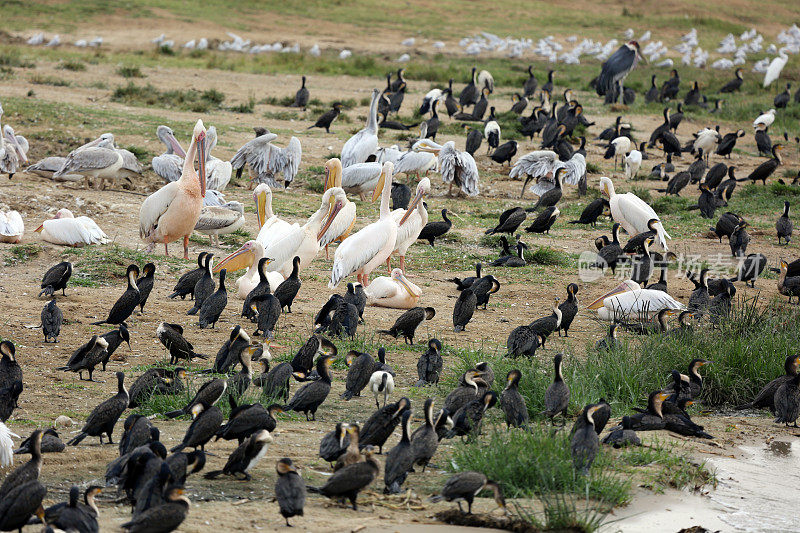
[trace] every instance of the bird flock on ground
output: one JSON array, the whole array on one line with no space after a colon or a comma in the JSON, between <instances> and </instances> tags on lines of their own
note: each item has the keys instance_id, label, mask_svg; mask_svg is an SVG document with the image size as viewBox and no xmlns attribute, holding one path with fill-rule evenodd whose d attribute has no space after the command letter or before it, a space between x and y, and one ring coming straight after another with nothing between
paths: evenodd
<instances>
[{"instance_id":1,"label":"bird flock on ground","mask_svg":"<svg viewBox=\"0 0 800 533\"><path fill-rule=\"evenodd\" d=\"M170 128L159 125L156 134L167 150L152 160L152 169L166 183L141 203L139 235L151 250L182 241L184 258L189 260L189 238L195 230L214 240L243 226L244 205L223 198L233 172L249 172L259 234L224 259L202 251L195 268L181 275L169 297L186 299L188 321L162 321L155 333L174 365L203 361L202 383L188 404L163 416L189 419L182 443L167 451L155 421L134 411L154 396L185 394L189 386L187 369L153 367L135 378L116 371L117 393L93 408L79 433L64 443L55 428L34 431L15 452L10 428L0 423L0 465L9 469L0 488L0 531L10 531L32 522L64 530L99 531L96 495L111 486L131 508L131 520L121 526L128 531L172 531L187 517L190 502L184 494L187 478L205 469L203 484L226 475L248 481L270 444L292 437L288 432L272 436L284 413L295 411L314 421L321 405L368 396L376 407L363 423L339 420L320 443L319 456L332 465L333 473L322 486L306 486L291 457L276 461L275 497L285 522L302 515L308 492L347 502L356 510L358 494L382 475L385 494L400 493L436 461L440 440L479 435L486 411L499 404L508 428L526 428L541 419L567 418L570 392L561 367L572 362L566 353L554 356L553 382L543 393L546 411L531 416L518 386L526 377L516 368L498 382L486 361L467 370L439 407L429 398L419 406L393 393L403 377L388 352L339 354L335 339L351 337L369 321L369 305L403 310L391 327L376 332L414 345L418 328L437 314L436 307L420 305L424 290L406 278L406 253L419 240L433 245L453 224L445 207L440 220L429 220L425 197L431 195L431 172L439 173L449 197L481 195L476 153L485 140L492 160L526 188L538 197L532 206L506 209L485 233L500 236L501 255L476 265L475 276L450 280L458 294L452 313L454 332L465 332L476 312L490 312L490 298L502 289L502 269L524 266L529 245L513 237L522 226L529 233L549 233L560 214L559 206L569 185L584 195L588 189L586 140L575 133L593 125L570 88L557 99L552 69L541 87L531 67L512 103L523 136L541 138L541 148L515 158L519 142L505 141L489 98L495 90L492 74L475 67L457 98L452 85L431 90L420 102L420 134L407 149L380 145L379 129L411 129L388 118L402 106L407 85L403 68L388 76L385 90L373 89L366 124L324 166L320 207L302 224L288 222L272 209L273 190L289 194L303 157L300 138L282 139L261 127L228 163L209 155L217 140L216 129L197 119L185 151ZM695 328L714 327L730 315L738 281L754 285L771 261L762 253L746 253L751 240L744 214L716 211L727 206L739 181L767 182L782 164L787 142L772 143L768 131L783 108L800 102L786 90L774 97L774 108L757 116L751 125L759 153L769 156L746 177L735 177L736 167L725 162L747 129L725 132L711 125L679 140L677 134L686 108L708 104L695 81L687 88L676 69L658 86L654 77L644 99L664 103L663 120L645 142L634 139L635 128L621 116L597 136L606 158L623 167L625 182L640 175L643 160L664 156L648 175L665 183L664 194L678 195L693 183L701 192L694 210L715 223L714 234L729 241L730 255L738 261L735 277L714 279L706 268L687 272L695 287L686 305L668 293L669 233L654 209L633 192L617 193L612 178L600 178L601 197L590 202L575 223L594 226L603 215L614 220L611 236L599 235L585 267L598 275L624 268L628 279L587 306L611 325L595 349L615 351L619 334L686 336ZM571 428L570 449L577 473L587 474L602 442L615 447L640 444L636 432L664 430L696 438L713 439L686 411L704 390L701 369L712 361L692 359L685 374L673 369L669 383L649 395L646 407L625 416L603 435L612 414L606 399L585 406ZM49 157L26 168L28 142L6 125L0 145L0 171L12 178L24 172L103 187L133 179L143 166L108 133L62 157ZM93 380L95 371L105 372L115 351L133 335L143 336L133 313L143 313L155 283L169 283L151 263L127 266L124 290L99 324L113 327L76 348L60 370ZM105 487L72 488L68 501L42 509L47 490L39 480L45 455L76 446L91 436L119 446L119 455L106 466ZM273 362L270 348L303 285L303 270L334 246L327 286L336 291L313 317L315 331L288 362ZM506 357L533 357L554 333L567 336L579 310L578 283L568 283L564 300L556 299L546 315L509 331ZM754 400L740 408L770 408L778 423L795 424L800 410L800 357L788 356L782 376L768 383ZM98 246L110 240L94 221L61 208L37 229L43 240L60 246ZM47 299L40 316L45 342L57 342L62 328L71 326L57 304L66 297L75 267L66 260L44 272L39 297ZM592 87L610 103L637 97L623 82L642 56L639 42L629 41L608 55ZM14 341L0 341L0 421L9 421L26 386ZM477 471L453 475L432 500L465 501L471 513L474 495L486 488L505 509L502 486ZM234 296L243 301L238 323L215 356L197 353L190 340L202 329L215 327ZM417 364L417 387L438 386L444 370L443 343L431 337ZM800 303L800 260L778 262L777 292ZM465 124L465 151L453 141L435 142L444 114ZM207 451L219 438L239 442L220 470L207 471ZM380 202L379 217L355 232L356 204L347 195ZM20 242L25 231L20 213L3 212L0 229L4 242ZM791 243L793 228L788 200L776 208L777 244ZM339 358L348 364L341 398L331 397L333 362ZM336 104L312 125L329 132L342 107ZM505 45L486 35L465 45L500 51ZM242 403L249 388L260 388L272 404ZM305 76L292 105L304 109L310 99ZM247 268L230 295L225 274ZM719 93L739 90L744 80L742 69ZM797 27L782 34L784 48L797 47ZM31 454L31 460L11 470L14 453ZM688 154L691 164L679 172L674 161ZM252 46L234 35L230 50ZM413 192L398 175L419 179ZM412 431L412 412L423 416L424 422ZM669 329L666 317L678 313L679 326ZM112 437L121 418L123 431L115 444ZM734 52L735 40L725 39L726 53ZM697 43L684 39L688 55ZM370 278L386 265L388 275ZM231 407L227 420L219 404ZM389 442L399 426L402 437Z\"/></svg>"}]
</instances>

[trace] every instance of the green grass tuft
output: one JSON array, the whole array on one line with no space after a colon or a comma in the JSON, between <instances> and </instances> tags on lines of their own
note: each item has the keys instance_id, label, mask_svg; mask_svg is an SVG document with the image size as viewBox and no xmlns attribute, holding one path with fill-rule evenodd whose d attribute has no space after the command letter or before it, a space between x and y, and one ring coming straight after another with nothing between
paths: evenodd
<instances>
[{"instance_id":1,"label":"green grass tuft","mask_svg":"<svg viewBox=\"0 0 800 533\"><path fill-rule=\"evenodd\" d=\"M64 70L75 71L86 71L86 64L81 61L75 60L65 60L59 64L57 68Z\"/></svg>"},{"instance_id":2,"label":"green grass tuft","mask_svg":"<svg viewBox=\"0 0 800 533\"><path fill-rule=\"evenodd\" d=\"M21 244L12 246L8 251L8 255L4 259L5 266L12 266L28 262L38 256L44 249L38 244Z\"/></svg>"},{"instance_id":3,"label":"green grass tuft","mask_svg":"<svg viewBox=\"0 0 800 533\"><path fill-rule=\"evenodd\" d=\"M145 74L141 70L139 66L133 65L122 65L116 71L119 76L126 78L144 78Z\"/></svg>"}]
</instances>

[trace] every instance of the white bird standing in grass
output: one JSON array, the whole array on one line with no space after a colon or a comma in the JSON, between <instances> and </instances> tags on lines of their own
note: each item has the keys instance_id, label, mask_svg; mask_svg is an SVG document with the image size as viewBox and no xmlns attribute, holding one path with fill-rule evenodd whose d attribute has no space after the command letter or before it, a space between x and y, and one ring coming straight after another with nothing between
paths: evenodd
<instances>
[{"instance_id":1,"label":"white bird standing in grass","mask_svg":"<svg viewBox=\"0 0 800 533\"><path fill-rule=\"evenodd\" d=\"M615 171L617 168L618 160L623 160L631 150L632 144L630 138L623 135L612 140L604 155L604 159L609 159L614 158L615 166Z\"/></svg>"},{"instance_id":2,"label":"white bird standing in grass","mask_svg":"<svg viewBox=\"0 0 800 533\"><path fill-rule=\"evenodd\" d=\"M336 287L342 279L352 274L356 274L359 282L366 288L369 284L369 276L372 271L387 260L395 248L398 226L391 213L389 206L393 169L393 163L385 162L372 197L373 201L380 197L381 199L379 220L368 225L349 237L337 248L332 268L330 281L328 285L331 289Z\"/></svg>"},{"instance_id":3,"label":"white bird standing in grass","mask_svg":"<svg viewBox=\"0 0 800 533\"><path fill-rule=\"evenodd\" d=\"M376 152L378 148L378 129L377 112L378 100L380 93L377 89L373 89L366 126L347 141L342 149L341 160L343 167L346 168L354 164L366 162L368 157Z\"/></svg>"},{"instance_id":4,"label":"white bird standing in grass","mask_svg":"<svg viewBox=\"0 0 800 533\"><path fill-rule=\"evenodd\" d=\"M454 141L449 141L442 146L428 139L423 139L414 144L413 150L418 151L427 151L437 155L442 179L445 184L449 184L448 195L452 194L452 189L454 185L459 187L466 196L475 196L479 194L478 181L479 177L477 166L473 157L467 152L456 150Z\"/></svg>"},{"instance_id":5,"label":"white bird standing in grass","mask_svg":"<svg viewBox=\"0 0 800 533\"><path fill-rule=\"evenodd\" d=\"M766 88L777 79L778 79L783 69L788 61L788 57L786 53L787 48L781 48L778 53L779 55L772 60L766 70L763 83L763 87Z\"/></svg>"},{"instance_id":6,"label":"white bird standing in grass","mask_svg":"<svg viewBox=\"0 0 800 533\"><path fill-rule=\"evenodd\" d=\"M659 220L654 226L657 234L657 239L664 252L668 251L666 239L672 239L664 229L659 217L649 205L633 193L616 194L612 180L607 177L601 177L600 181L603 192L608 195L611 213L614 221L618 222L629 235L633 236L650 230L648 223L651 219Z\"/></svg>"},{"instance_id":7,"label":"white bird standing in grass","mask_svg":"<svg viewBox=\"0 0 800 533\"><path fill-rule=\"evenodd\" d=\"M388 397L393 393L395 385L392 375L386 371L377 371L372 374L368 385L375 398L377 408L381 408L378 399L382 395L383 397L383 405L386 405Z\"/></svg>"},{"instance_id":8,"label":"white bird standing in grass","mask_svg":"<svg viewBox=\"0 0 800 533\"><path fill-rule=\"evenodd\" d=\"M630 180L635 178L641 165L642 159L642 155L639 150L633 149L625 158L625 168L626 178Z\"/></svg>"},{"instance_id":9,"label":"white bird standing in grass","mask_svg":"<svg viewBox=\"0 0 800 533\"><path fill-rule=\"evenodd\" d=\"M753 125L754 128L758 128L760 125L767 129L774 122L776 113L775 109L770 109L770 110L760 115L754 120Z\"/></svg>"}]
</instances>

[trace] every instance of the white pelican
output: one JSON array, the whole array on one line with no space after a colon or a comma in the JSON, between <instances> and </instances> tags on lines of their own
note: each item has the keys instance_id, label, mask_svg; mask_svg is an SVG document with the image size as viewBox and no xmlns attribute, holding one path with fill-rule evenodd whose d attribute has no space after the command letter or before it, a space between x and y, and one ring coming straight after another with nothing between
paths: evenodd
<instances>
[{"instance_id":1,"label":"white pelican","mask_svg":"<svg viewBox=\"0 0 800 533\"><path fill-rule=\"evenodd\" d=\"M24 136L16 134L14 130L10 125L7 124L2 127L3 134L5 137L5 141L15 146L20 162L27 163L29 162L27 155L29 148L29 144L27 140Z\"/></svg>"},{"instance_id":2,"label":"white pelican","mask_svg":"<svg viewBox=\"0 0 800 533\"><path fill-rule=\"evenodd\" d=\"M24 232L24 224L21 215L16 210L11 210L6 212L0 211L0 242L14 244L19 243Z\"/></svg>"},{"instance_id":3,"label":"white pelican","mask_svg":"<svg viewBox=\"0 0 800 533\"><path fill-rule=\"evenodd\" d=\"M416 142L413 148L416 151L427 151L437 154L442 180L450 185L448 194L452 194L453 185L459 186L467 196L475 196L479 194L478 183L479 176L476 164L473 157L467 152L463 152L456 150L454 141L449 141L442 146L428 139Z\"/></svg>"},{"instance_id":4,"label":"white pelican","mask_svg":"<svg viewBox=\"0 0 800 533\"><path fill-rule=\"evenodd\" d=\"M514 179L526 176L522 191L523 196L528 182L532 180L536 180L529 190L539 196L555 187L555 173L557 169L562 167L566 170L562 175L562 184L567 183L573 185L577 185L586 172L586 165L585 156L576 152L567 162L561 162L553 151L541 150L531 152L519 158L508 176Z\"/></svg>"},{"instance_id":5,"label":"white pelican","mask_svg":"<svg viewBox=\"0 0 800 533\"><path fill-rule=\"evenodd\" d=\"M634 318L654 314L663 309L682 310L687 307L665 292L651 289L643 289L635 282L631 280L626 280L615 288L588 305L588 309L597 310L599 320L609 321L632 317Z\"/></svg>"},{"instance_id":6,"label":"white pelican","mask_svg":"<svg viewBox=\"0 0 800 533\"><path fill-rule=\"evenodd\" d=\"M786 54L787 48L782 48L778 51L779 55L772 60L767 68L763 82L763 87L766 88L779 77L788 60L788 56Z\"/></svg>"},{"instance_id":7,"label":"white pelican","mask_svg":"<svg viewBox=\"0 0 800 533\"><path fill-rule=\"evenodd\" d=\"M261 258L265 257L263 246L256 240L246 241L239 249L222 260L219 264L214 267L214 273L224 268L231 272L245 268L248 268L247 272L236 280L237 288L237 296L244 300L254 287L259 283L258 264ZM267 272L267 278L272 288L276 288L284 281L284 277L278 272Z\"/></svg>"},{"instance_id":8,"label":"white pelican","mask_svg":"<svg viewBox=\"0 0 800 533\"><path fill-rule=\"evenodd\" d=\"M355 223L356 215L356 205L345 197L343 198L344 204L338 214L320 240L319 245L325 247L326 255L326 259L328 259L328 245L335 241L340 243L349 236ZM334 187L341 188L342 180L342 168L341 161L337 158L332 158L327 161L325 165L325 175L324 190L328 190Z\"/></svg>"},{"instance_id":9,"label":"white pelican","mask_svg":"<svg viewBox=\"0 0 800 533\"><path fill-rule=\"evenodd\" d=\"M346 168L354 164L366 162L369 156L375 153L378 148L378 131L377 112L378 98L380 93L377 89L373 89L367 122L365 128L358 132L347 141L342 149L341 158L343 167Z\"/></svg>"},{"instance_id":10,"label":"white pelican","mask_svg":"<svg viewBox=\"0 0 800 533\"><path fill-rule=\"evenodd\" d=\"M107 244L109 240L107 236L91 218L84 216L76 218L69 209L60 209L53 219L44 221L35 231L41 233L42 239L53 244L78 247L95 244Z\"/></svg>"},{"instance_id":11,"label":"white pelican","mask_svg":"<svg viewBox=\"0 0 800 533\"><path fill-rule=\"evenodd\" d=\"M406 278L401 269L395 268L391 273L390 277L382 276L375 279L365 290L368 305L374 306L398 309L410 309L417 306L422 293L421 289Z\"/></svg>"},{"instance_id":12,"label":"white pelican","mask_svg":"<svg viewBox=\"0 0 800 533\"><path fill-rule=\"evenodd\" d=\"M329 189L323 194L320 208L313 214L303 226L296 224L280 239L271 243L269 247L265 248L265 256L273 260L268 266L266 270L280 272L285 278L289 276L293 269L293 259L296 255L300 260L299 269L303 269L308 266L320 250L320 240L331 225L345 204L346 196L343 190L337 186Z\"/></svg>"},{"instance_id":13,"label":"white pelican","mask_svg":"<svg viewBox=\"0 0 800 533\"><path fill-rule=\"evenodd\" d=\"M200 216L195 226L195 230L203 234L208 235L211 243L219 245L219 235L229 234L234 232L241 228L245 224L244 213L244 206L239 202L232 201L222 206L204 206L200 212Z\"/></svg>"},{"instance_id":14,"label":"white pelican","mask_svg":"<svg viewBox=\"0 0 800 533\"><path fill-rule=\"evenodd\" d=\"M146 242L150 243L151 250L157 242L164 242L165 254L168 255L168 243L183 237L184 251L184 258L188 260L188 246L189 238L199 218L206 190L204 177L206 173L205 165L206 157L206 132L202 120L198 120L194 128L192 140L185 159L181 177L178 181L167 184L146 198L141 207L139 215L140 225L140 237ZM195 157L199 160L199 174L194 168Z\"/></svg>"},{"instance_id":15,"label":"white pelican","mask_svg":"<svg viewBox=\"0 0 800 533\"><path fill-rule=\"evenodd\" d=\"M429 178L424 178L417 184L416 194L413 200L409 204L407 209L397 209L392 212L392 218L397 222L398 227L395 245L393 252L398 254L400 259L400 269L405 273L405 257L410 246L416 242L422 230L428 222L428 214L423 201L424 195L430 192L431 185ZM387 259L387 269L390 268L391 255Z\"/></svg>"},{"instance_id":16,"label":"white pelican","mask_svg":"<svg viewBox=\"0 0 800 533\"><path fill-rule=\"evenodd\" d=\"M180 144L175 137L172 129L164 125L160 125L157 129L157 137L167 148L166 152L152 159L152 167L154 172L168 182L176 181L180 178L184 161L186 154Z\"/></svg>"},{"instance_id":17,"label":"white pelican","mask_svg":"<svg viewBox=\"0 0 800 533\"><path fill-rule=\"evenodd\" d=\"M219 191L223 191L227 186L230 181L232 172L232 166L231 162L221 160L211 155L211 151L216 147L218 139L215 126L210 126L207 132L207 139L206 184L206 188ZM287 179L287 183L291 182L291 179ZM299 157L297 162L299 166ZM295 168L294 175L297 172Z\"/></svg>"},{"instance_id":18,"label":"white pelican","mask_svg":"<svg viewBox=\"0 0 800 533\"><path fill-rule=\"evenodd\" d=\"M369 284L369 274L389 257L394 249L397 232L397 224L391 215L389 207L393 169L393 164L389 162L384 162L378 184L373 193L373 202L380 196L381 200L379 220L366 226L343 242L336 251L329 284L329 288L335 288L341 280L353 273L357 274L358 281L366 288Z\"/></svg>"},{"instance_id":19,"label":"white pelican","mask_svg":"<svg viewBox=\"0 0 800 533\"><path fill-rule=\"evenodd\" d=\"M640 168L642 160L642 153L638 150L635 149L630 151L630 153L625 156L625 170L626 178L630 180L635 178Z\"/></svg>"},{"instance_id":20,"label":"white pelican","mask_svg":"<svg viewBox=\"0 0 800 533\"><path fill-rule=\"evenodd\" d=\"M397 145L393 145L386 148L379 148L375 154L377 163L381 163L389 161L396 164L397 160L405 153L399 149ZM397 173L397 169L395 172Z\"/></svg>"},{"instance_id":21,"label":"white pelican","mask_svg":"<svg viewBox=\"0 0 800 533\"><path fill-rule=\"evenodd\" d=\"M13 130L11 130L12 135L7 138L5 134L5 127L0 133L0 173L8 174L10 179L19 169L20 161L27 162L27 157L18 137L13 134ZM2 117L4 109L0 105L0 120Z\"/></svg>"},{"instance_id":22,"label":"white pelican","mask_svg":"<svg viewBox=\"0 0 800 533\"><path fill-rule=\"evenodd\" d=\"M293 225L279 218L272 210L272 201L273 197L272 192L267 184L261 183L253 190L253 198L255 202L257 219L260 230L256 238L263 248L267 248L271 243L280 239L291 229Z\"/></svg>"},{"instance_id":23,"label":"white pelican","mask_svg":"<svg viewBox=\"0 0 800 533\"><path fill-rule=\"evenodd\" d=\"M657 233L658 242L664 251L668 251L666 238L672 238L665 230L658 216L650 206L633 193L616 194L612 180L607 177L601 177L600 181L603 192L607 194L609 198L610 209L613 219L621 225L629 235L633 236L650 230L647 222L653 218L659 221L653 226Z\"/></svg>"},{"instance_id":24,"label":"white pelican","mask_svg":"<svg viewBox=\"0 0 800 533\"><path fill-rule=\"evenodd\" d=\"M394 169L395 175L403 173L409 176L413 174L419 179L421 173L427 174L430 171L436 171L438 164L438 160L435 154L428 152L416 152L411 150L404 153L394 162L395 166Z\"/></svg>"},{"instance_id":25,"label":"white pelican","mask_svg":"<svg viewBox=\"0 0 800 533\"><path fill-rule=\"evenodd\" d=\"M383 168L383 164L376 162L368 162L366 163L357 163L343 168L341 181L343 189L349 194L357 193L362 201L366 201L366 194L376 188L379 179Z\"/></svg>"},{"instance_id":26,"label":"white pelican","mask_svg":"<svg viewBox=\"0 0 800 533\"><path fill-rule=\"evenodd\" d=\"M767 129L774 122L776 113L775 109L770 109L770 110L760 115L754 120L753 125L754 128L758 128L760 125Z\"/></svg>"},{"instance_id":27,"label":"white pelican","mask_svg":"<svg viewBox=\"0 0 800 533\"><path fill-rule=\"evenodd\" d=\"M59 179L63 176L70 174L77 174L87 177L99 179L115 179L124 165L123 155L115 149L111 139L103 139L96 145L76 150L68 155L60 169L53 175L53 179Z\"/></svg>"},{"instance_id":28,"label":"white pelican","mask_svg":"<svg viewBox=\"0 0 800 533\"><path fill-rule=\"evenodd\" d=\"M249 166L251 176L254 181L268 184L271 188L285 188L292 182L298 171L302 155L302 147L299 140L295 136L291 138L286 148L280 148L270 143L278 136L258 128L257 133L265 132L242 146L231 160L232 169L236 170L237 178L241 177L244 167ZM284 182L283 187L276 182L275 175L279 173L283 175Z\"/></svg>"}]
</instances>

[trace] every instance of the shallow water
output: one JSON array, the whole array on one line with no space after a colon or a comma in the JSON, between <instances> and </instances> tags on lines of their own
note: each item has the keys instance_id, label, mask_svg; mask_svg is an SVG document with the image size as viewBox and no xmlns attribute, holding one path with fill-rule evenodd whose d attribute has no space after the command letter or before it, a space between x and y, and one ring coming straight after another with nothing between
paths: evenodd
<instances>
[{"instance_id":1,"label":"shallow water","mask_svg":"<svg viewBox=\"0 0 800 533\"><path fill-rule=\"evenodd\" d=\"M736 458L713 457L708 460L709 465L716 469L719 482L717 489L710 491L709 496L712 501L726 510L717 516L724 522L737 530L750 532L771 531L795 532L800 530L800 522L797 518L798 492L800 485L800 440L775 440L767 444L739 447L744 456Z\"/></svg>"}]
</instances>

